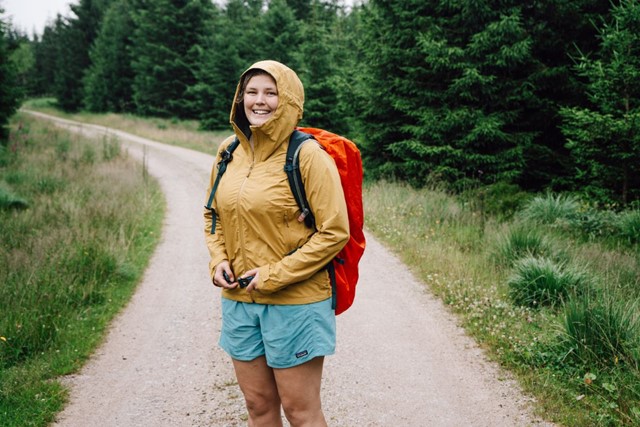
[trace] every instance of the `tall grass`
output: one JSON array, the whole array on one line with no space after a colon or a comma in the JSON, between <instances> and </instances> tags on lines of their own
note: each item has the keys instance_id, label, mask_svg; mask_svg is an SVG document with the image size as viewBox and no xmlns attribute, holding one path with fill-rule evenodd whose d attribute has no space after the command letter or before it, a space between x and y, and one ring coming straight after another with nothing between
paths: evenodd
<instances>
[{"instance_id":1,"label":"tall grass","mask_svg":"<svg viewBox=\"0 0 640 427\"><path fill-rule=\"evenodd\" d=\"M156 182L143 180L141 166L129 159L117 141L107 139L87 141L30 118L19 115L14 119L10 141L0 160L0 188L13 202L0 205L0 233L2 240L0 251L0 316L0 426L46 425L65 401L65 391L54 379L79 368L100 340L107 323L129 298L158 240L165 205ZM15 200L23 200L26 205L16 210Z\"/></svg>"},{"instance_id":2,"label":"tall grass","mask_svg":"<svg viewBox=\"0 0 640 427\"><path fill-rule=\"evenodd\" d=\"M578 293L588 286L586 275L579 271L565 265L559 264L547 258L541 257L528 256L521 259L514 264L513 271L507 281L511 297L515 304L535 308L541 306L555 307L561 305L567 298L570 293Z\"/></svg>"}]
</instances>

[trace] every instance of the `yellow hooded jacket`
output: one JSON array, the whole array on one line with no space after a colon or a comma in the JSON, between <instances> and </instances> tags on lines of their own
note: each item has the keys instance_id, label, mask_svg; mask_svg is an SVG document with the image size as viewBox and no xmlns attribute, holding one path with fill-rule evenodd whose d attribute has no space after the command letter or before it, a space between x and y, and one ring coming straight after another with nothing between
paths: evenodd
<instances>
[{"instance_id":1,"label":"yellow hooded jacket","mask_svg":"<svg viewBox=\"0 0 640 427\"><path fill-rule=\"evenodd\" d=\"M212 205L217 214L215 234L211 234L212 214L205 209L205 238L211 257L209 268L213 279L216 265L227 259L236 278L254 268L259 268L257 288L251 293L239 287L222 291L222 297L238 301L266 304L305 304L325 300L331 296L331 288L326 266L345 245L349 237L347 210L338 172L333 160L318 143L304 143L300 153L300 167L307 197L316 222L316 229L310 229L297 219L301 212L292 194L284 168L289 137L303 115L304 92L302 84L295 72L276 61L260 61L246 70L261 69L267 72L276 80L279 102L273 117L259 127L251 126L247 121L242 103L237 103L246 71L241 78L236 90L230 118L235 135L230 137L221 144L211 175L207 197L217 174L216 166L222 151L238 136L240 143L221 180ZM249 136L253 137L253 149L249 141Z\"/></svg>"}]
</instances>

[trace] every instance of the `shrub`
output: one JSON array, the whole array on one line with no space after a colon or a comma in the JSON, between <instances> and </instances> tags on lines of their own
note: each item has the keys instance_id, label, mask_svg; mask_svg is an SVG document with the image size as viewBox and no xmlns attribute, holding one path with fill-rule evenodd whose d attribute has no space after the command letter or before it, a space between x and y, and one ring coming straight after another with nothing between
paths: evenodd
<instances>
[{"instance_id":1,"label":"shrub","mask_svg":"<svg viewBox=\"0 0 640 427\"><path fill-rule=\"evenodd\" d=\"M515 263L513 272L507 281L511 298L515 304L530 307L549 306L553 307L562 303L570 292L580 291L587 283L586 275L579 271L556 263L547 258L528 256L521 259Z\"/></svg>"},{"instance_id":2,"label":"shrub","mask_svg":"<svg viewBox=\"0 0 640 427\"><path fill-rule=\"evenodd\" d=\"M549 193L547 195L536 197L526 204L522 211L520 211L520 215L523 220L543 224L574 223L580 214L580 203L574 196L560 194L556 195Z\"/></svg>"},{"instance_id":3,"label":"shrub","mask_svg":"<svg viewBox=\"0 0 640 427\"><path fill-rule=\"evenodd\" d=\"M507 220L513 217L516 212L532 197L527 193L521 190L518 185L501 182L489 186L483 187L473 192L477 198L481 198L483 212L487 215L495 217L502 220Z\"/></svg>"},{"instance_id":4,"label":"shrub","mask_svg":"<svg viewBox=\"0 0 640 427\"><path fill-rule=\"evenodd\" d=\"M29 206L28 202L24 199L16 195L7 185L0 181L0 210L11 209L25 209Z\"/></svg>"},{"instance_id":5,"label":"shrub","mask_svg":"<svg viewBox=\"0 0 640 427\"><path fill-rule=\"evenodd\" d=\"M527 256L534 257L549 257L553 254L551 246L541 232L534 228L527 228L523 226L515 226L499 236L494 255L498 263L504 263L511 266L518 260Z\"/></svg>"},{"instance_id":6,"label":"shrub","mask_svg":"<svg viewBox=\"0 0 640 427\"><path fill-rule=\"evenodd\" d=\"M626 363L638 369L640 362L640 305L637 299L614 298L610 295L598 296L591 292L571 296L564 309L562 343L567 354L586 365L595 365L609 367L622 363Z\"/></svg>"},{"instance_id":7,"label":"shrub","mask_svg":"<svg viewBox=\"0 0 640 427\"><path fill-rule=\"evenodd\" d=\"M620 236L631 244L635 244L640 242L640 210L625 211L619 214L616 223L617 229Z\"/></svg>"}]
</instances>

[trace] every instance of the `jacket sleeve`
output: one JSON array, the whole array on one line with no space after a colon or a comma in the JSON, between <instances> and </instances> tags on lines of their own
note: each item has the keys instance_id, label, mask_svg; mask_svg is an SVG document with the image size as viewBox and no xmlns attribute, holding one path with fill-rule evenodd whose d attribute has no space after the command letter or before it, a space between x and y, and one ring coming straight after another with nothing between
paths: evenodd
<instances>
[{"instance_id":1,"label":"jacket sleeve","mask_svg":"<svg viewBox=\"0 0 640 427\"><path fill-rule=\"evenodd\" d=\"M205 241L210 255L209 272L212 279L214 275L216 265L223 261L228 259L225 244L224 234L218 216L216 220L215 234L211 234L212 222L212 214L210 210L206 208L210 193L217 175L217 166L222 148L227 146L230 141L227 140L221 144L215 161L212 167L209 184L204 202L205 203L204 214L204 225ZM215 208L215 200L211 205Z\"/></svg>"},{"instance_id":2,"label":"jacket sleeve","mask_svg":"<svg viewBox=\"0 0 640 427\"><path fill-rule=\"evenodd\" d=\"M300 155L300 169L308 201L315 218L316 226L316 231L305 244L292 254L275 263L260 267L258 288L260 292L267 294L275 292L291 284L306 280L323 268L337 255L347 242L349 238L349 227L347 209L339 174L334 161L319 144L308 142L303 145Z\"/></svg>"}]
</instances>

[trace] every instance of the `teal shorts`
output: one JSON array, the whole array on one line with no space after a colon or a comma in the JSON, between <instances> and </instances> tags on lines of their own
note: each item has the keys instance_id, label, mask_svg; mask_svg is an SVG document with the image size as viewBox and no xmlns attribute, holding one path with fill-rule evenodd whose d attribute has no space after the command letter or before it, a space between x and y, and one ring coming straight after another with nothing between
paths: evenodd
<instances>
[{"instance_id":1,"label":"teal shorts","mask_svg":"<svg viewBox=\"0 0 640 427\"><path fill-rule=\"evenodd\" d=\"M222 330L218 345L233 358L240 361L250 361L265 354L267 365L273 368L287 368L296 366L311 360L316 357L334 354L336 339L336 321L331 298L320 302L301 305L269 305L239 302L222 298Z\"/></svg>"}]
</instances>

